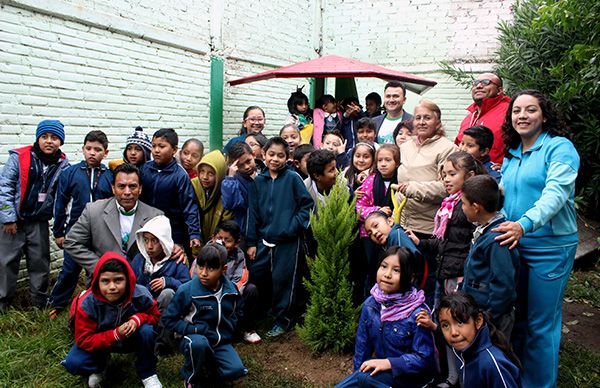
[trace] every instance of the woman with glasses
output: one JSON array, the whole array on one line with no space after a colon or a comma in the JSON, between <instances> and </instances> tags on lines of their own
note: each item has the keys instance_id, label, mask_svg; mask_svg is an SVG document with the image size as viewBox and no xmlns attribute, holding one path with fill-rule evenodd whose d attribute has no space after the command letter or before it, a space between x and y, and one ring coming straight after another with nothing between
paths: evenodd
<instances>
[{"instance_id":1,"label":"woman with glasses","mask_svg":"<svg viewBox=\"0 0 600 388\"><path fill-rule=\"evenodd\" d=\"M264 130L266 120L264 110L257 106L250 106L245 110L243 115L242 126L239 132L239 135L229 140L222 151L226 154L231 146L236 143L245 140L247 134L257 134L262 133L263 128Z\"/></svg>"},{"instance_id":2,"label":"woman with glasses","mask_svg":"<svg viewBox=\"0 0 600 388\"><path fill-rule=\"evenodd\" d=\"M471 91L474 102L467 108L468 114L463 120L460 127L459 132L455 140L455 145L460 145L463 135L464 130L473 126L480 125L484 125L492 130L494 137L494 141L490 153L490 158L493 163L501 163L504 157L504 144L502 136L502 126L507 108L510 101L509 97L504 95L502 79L494 73L481 73L472 82L472 86Z\"/></svg>"}]
</instances>

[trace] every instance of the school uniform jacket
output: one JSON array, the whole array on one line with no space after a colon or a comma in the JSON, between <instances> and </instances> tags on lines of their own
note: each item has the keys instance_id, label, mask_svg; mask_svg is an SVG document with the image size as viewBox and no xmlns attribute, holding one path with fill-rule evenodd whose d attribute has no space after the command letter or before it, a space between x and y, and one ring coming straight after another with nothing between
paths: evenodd
<instances>
[{"instance_id":1,"label":"school uniform jacket","mask_svg":"<svg viewBox=\"0 0 600 388\"><path fill-rule=\"evenodd\" d=\"M307 190L301 177L286 165L279 172L276 178L272 179L268 169L258 175L253 182L249 196L250 200L249 213L246 235L248 246L255 246L259 238L263 239L270 243L275 244L292 240L302 234L309 226L310 213L315 203Z\"/></svg>"},{"instance_id":2,"label":"school uniform jacket","mask_svg":"<svg viewBox=\"0 0 600 388\"><path fill-rule=\"evenodd\" d=\"M143 190L140 199L146 203L163 211L166 217L170 220L174 243L188 245L191 239L201 239L199 212L196 196L188 175L174 158L170 163L164 166L160 166L153 161L146 162L141 169Z\"/></svg>"},{"instance_id":3,"label":"school uniform jacket","mask_svg":"<svg viewBox=\"0 0 600 388\"><path fill-rule=\"evenodd\" d=\"M250 176L244 175L238 171L233 177L227 176L224 178L221 184L221 197L223 208L234 213L233 219L237 222L241 230L245 235L248 214L249 200L248 196L253 180Z\"/></svg>"},{"instance_id":4,"label":"school uniform jacket","mask_svg":"<svg viewBox=\"0 0 600 388\"><path fill-rule=\"evenodd\" d=\"M75 223L83 211L87 203L95 201L98 197L98 191L100 178L105 174L107 170L106 166L102 164L98 167L93 169L93 174L88 174L88 167L85 161L79 163L71 166L65 171L61 175L59 180L54 209L54 216L53 233L55 238L64 237L66 233Z\"/></svg>"},{"instance_id":5,"label":"school uniform jacket","mask_svg":"<svg viewBox=\"0 0 600 388\"><path fill-rule=\"evenodd\" d=\"M162 324L168 329L182 336L193 334L205 335L212 347L222 344L229 344L232 340L240 309L240 295L234 284L223 276L221 278L222 292L220 297L203 285L197 276L193 276L192 280L180 286L162 318Z\"/></svg>"},{"instance_id":6,"label":"school uniform jacket","mask_svg":"<svg viewBox=\"0 0 600 388\"><path fill-rule=\"evenodd\" d=\"M118 333L118 326L132 319L140 328L144 323L152 325L158 323L160 315L157 303L152 297L147 289L136 284L135 274L124 257L114 252L107 252L102 256L94 270L91 287L74 299L71 306L71 316L75 331L75 341L78 347L89 352L108 348L117 342L125 339ZM126 272L127 286L125 299L119 303L111 303L101 294L99 286L100 269L103 264L111 259L115 259L125 264Z\"/></svg>"},{"instance_id":7,"label":"school uniform jacket","mask_svg":"<svg viewBox=\"0 0 600 388\"><path fill-rule=\"evenodd\" d=\"M479 330L473 342L466 349L461 352L453 351L459 360L458 365L463 377L463 383L464 387L496 388L517 388L521 387L520 371L504 354L500 349L493 345L491 341L487 324L484 324ZM542 365L538 367L546 367Z\"/></svg>"},{"instance_id":8,"label":"school uniform jacket","mask_svg":"<svg viewBox=\"0 0 600 388\"><path fill-rule=\"evenodd\" d=\"M20 210L23 203L26 199L25 197L29 181L29 173L32 163L38 164L40 169L42 163L34 154L31 145L9 151L9 158L0 173L0 224L16 222L20 219ZM60 174L69 166L68 160L64 153L59 160L59 165L53 176L49 177L48 191L36 217L36 221L46 221L52 218L55 194Z\"/></svg>"}]
</instances>

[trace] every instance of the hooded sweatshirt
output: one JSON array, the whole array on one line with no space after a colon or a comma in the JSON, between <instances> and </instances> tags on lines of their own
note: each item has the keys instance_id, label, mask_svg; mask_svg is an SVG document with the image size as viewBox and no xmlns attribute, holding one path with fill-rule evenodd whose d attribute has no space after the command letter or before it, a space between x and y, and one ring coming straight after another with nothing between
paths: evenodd
<instances>
[{"instance_id":1,"label":"hooded sweatshirt","mask_svg":"<svg viewBox=\"0 0 600 388\"><path fill-rule=\"evenodd\" d=\"M191 182L198 199L199 205L202 235L207 239L213 236L217 225L224 220L229 220L233 218L234 214L228 210L224 210L221 197L221 183L227 171L227 165L223 154L218 150L214 150L203 157L197 166L198 172L203 164L212 167L216 173L216 179L214 187L207 190L201 184L199 177L193 178Z\"/></svg>"},{"instance_id":2,"label":"hooded sweatshirt","mask_svg":"<svg viewBox=\"0 0 600 388\"><path fill-rule=\"evenodd\" d=\"M151 219L140 229L136 233L136 241L139 251L130 264L136 276L137 284L141 285L150 290L149 284L154 279L163 277L165 284L165 288L169 288L176 291L180 285L190 280L188 270L186 265L182 263L178 264L176 260L171 260L171 256L174 244L171 235L171 230L169 219L162 214ZM147 251L144 244L144 232L150 233L158 239L162 248L164 254L163 258L154 264ZM155 298L161 293L159 292L154 292L150 291Z\"/></svg>"},{"instance_id":3,"label":"hooded sweatshirt","mask_svg":"<svg viewBox=\"0 0 600 388\"><path fill-rule=\"evenodd\" d=\"M157 304L146 288L136 285L136 277L131 267L125 258L116 252L106 252L99 260L94 270L91 287L74 299L71 308L71 319L74 325L75 341L78 347L89 352L106 349L125 338L118 333L118 327L129 320L134 320L138 328L144 324L157 324L160 317ZM111 259L117 260L125 265L127 284L124 301L118 303L111 303L101 294L99 286L100 268Z\"/></svg>"}]
</instances>

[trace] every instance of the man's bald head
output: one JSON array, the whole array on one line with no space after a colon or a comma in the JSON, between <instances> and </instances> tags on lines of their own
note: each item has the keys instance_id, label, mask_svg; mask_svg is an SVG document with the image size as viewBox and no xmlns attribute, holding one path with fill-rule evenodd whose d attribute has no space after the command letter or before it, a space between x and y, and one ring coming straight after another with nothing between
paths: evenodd
<instances>
[{"instance_id":1,"label":"man's bald head","mask_svg":"<svg viewBox=\"0 0 600 388\"><path fill-rule=\"evenodd\" d=\"M477 76L472 85L472 96L474 101L479 105L484 98L491 98L496 97L503 94L503 83L500 77L493 73L482 73Z\"/></svg>"}]
</instances>

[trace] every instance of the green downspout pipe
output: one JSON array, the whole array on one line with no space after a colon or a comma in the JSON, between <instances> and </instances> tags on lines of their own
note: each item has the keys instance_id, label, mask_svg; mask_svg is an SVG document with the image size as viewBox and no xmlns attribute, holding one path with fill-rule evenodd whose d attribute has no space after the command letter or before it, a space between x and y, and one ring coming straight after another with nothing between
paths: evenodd
<instances>
[{"instance_id":1,"label":"green downspout pipe","mask_svg":"<svg viewBox=\"0 0 600 388\"><path fill-rule=\"evenodd\" d=\"M222 58L215 56L211 56L210 87L210 101L209 124L209 147L211 151L217 149L222 149L223 145L223 98L224 62Z\"/></svg>"}]
</instances>

